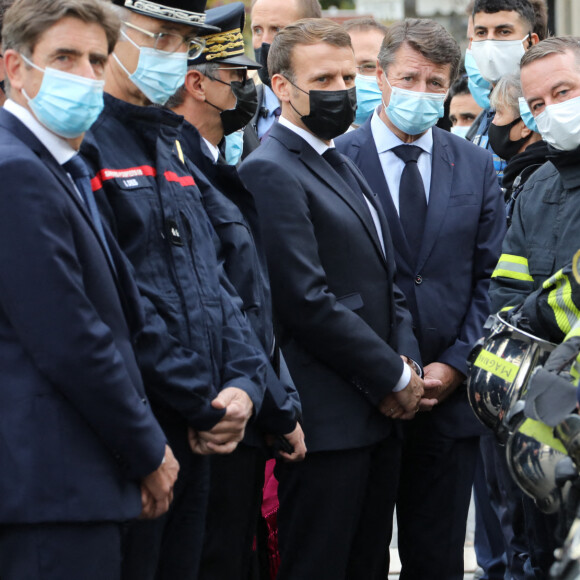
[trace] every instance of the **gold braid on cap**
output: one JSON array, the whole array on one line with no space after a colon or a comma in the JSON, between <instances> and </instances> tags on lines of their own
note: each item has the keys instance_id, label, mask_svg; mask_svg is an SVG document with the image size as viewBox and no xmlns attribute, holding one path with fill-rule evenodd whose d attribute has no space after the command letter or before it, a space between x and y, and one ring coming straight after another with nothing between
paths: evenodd
<instances>
[{"instance_id":1,"label":"gold braid on cap","mask_svg":"<svg viewBox=\"0 0 580 580\"><path fill-rule=\"evenodd\" d=\"M211 35L205 36L206 44L204 51L206 60L209 61L220 58L225 58L245 53L243 36L240 28Z\"/></svg>"}]
</instances>

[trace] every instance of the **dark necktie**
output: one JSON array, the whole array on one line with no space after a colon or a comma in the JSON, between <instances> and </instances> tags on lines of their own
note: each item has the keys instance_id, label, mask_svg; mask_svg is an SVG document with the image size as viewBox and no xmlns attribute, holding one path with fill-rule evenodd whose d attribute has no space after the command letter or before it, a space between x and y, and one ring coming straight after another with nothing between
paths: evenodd
<instances>
[{"instance_id":1,"label":"dark necktie","mask_svg":"<svg viewBox=\"0 0 580 580\"><path fill-rule=\"evenodd\" d=\"M417 163L419 157L423 150L419 146L409 145L402 145L392 148L392 152L405 162L405 166L401 176L399 191L399 215L401 224L415 260L419 252L424 229L427 210L427 203L424 185Z\"/></svg>"},{"instance_id":2,"label":"dark necktie","mask_svg":"<svg viewBox=\"0 0 580 580\"><path fill-rule=\"evenodd\" d=\"M268 136L274 125L278 120L281 114L281 107L277 107L273 112L274 116L274 120L270 127L268 129L262 136L260 140L262 141L266 139Z\"/></svg>"},{"instance_id":3,"label":"dark necktie","mask_svg":"<svg viewBox=\"0 0 580 580\"><path fill-rule=\"evenodd\" d=\"M334 148L329 148L324 152L322 156L335 170L339 175L354 192L363 196L364 196L359 185L351 171L339 152Z\"/></svg>"},{"instance_id":4,"label":"dark necktie","mask_svg":"<svg viewBox=\"0 0 580 580\"><path fill-rule=\"evenodd\" d=\"M355 175L342 155L334 148L329 148L321 155L335 170L342 179L359 198L363 203L364 207L368 209L368 215L372 220L380 242L383 233L378 230L379 226L375 222L368 204L372 205L371 201L367 199L363 190ZM385 250L383 243L381 241L381 246L384 256Z\"/></svg>"},{"instance_id":5,"label":"dark necktie","mask_svg":"<svg viewBox=\"0 0 580 580\"><path fill-rule=\"evenodd\" d=\"M106 250L109 259L112 266L114 263L105 236L104 230L91 185L90 173L87 166L80 156L77 154L62 166L71 176L76 186L84 201L89 214Z\"/></svg>"}]
</instances>

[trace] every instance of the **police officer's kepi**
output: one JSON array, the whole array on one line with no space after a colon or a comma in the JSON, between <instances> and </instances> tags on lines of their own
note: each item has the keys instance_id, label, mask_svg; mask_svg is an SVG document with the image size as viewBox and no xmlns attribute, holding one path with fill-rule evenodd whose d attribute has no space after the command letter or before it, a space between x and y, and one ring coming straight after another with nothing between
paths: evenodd
<instances>
[{"instance_id":1,"label":"police officer's kepi","mask_svg":"<svg viewBox=\"0 0 580 580\"><path fill-rule=\"evenodd\" d=\"M260 64L245 55L243 32L245 21L245 6L241 1L207 10L206 24L216 27L222 32L207 34L201 37L205 40L205 47L201 55L194 59L189 60L188 65L195 65L214 62L247 67L249 69L260 69Z\"/></svg>"},{"instance_id":2,"label":"police officer's kepi","mask_svg":"<svg viewBox=\"0 0 580 580\"><path fill-rule=\"evenodd\" d=\"M163 3L149 0L113 0L114 4L124 7L132 11L154 18L192 26L199 29L203 32L212 32L219 31L219 28L211 25L206 22L206 16L205 11L207 0L163 0Z\"/></svg>"}]
</instances>

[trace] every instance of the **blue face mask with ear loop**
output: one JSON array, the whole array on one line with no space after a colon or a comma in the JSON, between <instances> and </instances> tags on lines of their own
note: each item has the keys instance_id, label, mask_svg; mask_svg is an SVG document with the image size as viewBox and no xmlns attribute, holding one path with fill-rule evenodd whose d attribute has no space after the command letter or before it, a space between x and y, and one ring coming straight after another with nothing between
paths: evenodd
<instances>
[{"instance_id":1,"label":"blue face mask with ear loop","mask_svg":"<svg viewBox=\"0 0 580 580\"><path fill-rule=\"evenodd\" d=\"M187 52L179 52L171 53L148 47L140 47L121 29L121 34L134 46L139 50L139 58L136 70L131 75L114 52L112 56L120 67L143 94L154 104L164 105L184 83L187 72Z\"/></svg>"},{"instance_id":2,"label":"blue face mask with ear loop","mask_svg":"<svg viewBox=\"0 0 580 580\"><path fill-rule=\"evenodd\" d=\"M532 114L526 101L523 97L519 97L518 100L521 119L522 119L527 128L536 133L540 133L535 119Z\"/></svg>"},{"instance_id":3,"label":"blue face mask with ear loop","mask_svg":"<svg viewBox=\"0 0 580 580\"><path fill-rule=\"evenodd\" d=\"M244 133L243 128L225 136L226 143L225 152L226 164L236 166L239 162L241 158L243 150L243 139Z\"/></svg>"},{"instance_id":4,"label":"blue face mask with ear loop","mask_svg":"<svg viewBox=\"0 0 580 580\"><path fill-rule=\"evenodd\" d=\"M22 93L27 100L30 108L40 123L54 133L64 138L75 138L80 136L88 130L97 119L104 107L104 81L88 78L47 67L43 69L21 54L22 59L29 65L44 73L41 85L35 97L30 98L23 89Z\"/></svg>"},{"instance_id":5,"label":"blue face mask with ear loop","mask_svg":"<svg viewBox=\"0 0 580 580\"><path fill-rule=\"evenodd\" d=\"M489 97L491 90L491 85L488 81L484 79L479 70L476 63L471 50L467 48L464 63L466 72L468 76L468 87L474 99L478 105L484 109L490 109L490 104Z\"/></svg>"},{"instance_id":6,"label":"blue face mask with ear loop","mask_svg":"<svg viewBox=\"0 0 580 580\"><path fill-rule=\"evenodd\" d=\"M382 94L378 85L376 76L356 74L355 82L357 99L357 109L354 123L361 126L372 114L376 108L382 101Z\"/></svg>"},{"instance_id":7,"label":"blue face mask with ear loop","mask_svg":"<svg viewBox=\"0 0 580 580\"><path fill-rule=\"evenodd\" d=\"M427 93L408 90L392 86L385 74L385 79L391 88L391 94L388 106L383 105L386 114L395 126L408 135L417 135L426 131L437 123L438 119L444 117L444 103L448 93Z\"/></svg>"}]
</instances>

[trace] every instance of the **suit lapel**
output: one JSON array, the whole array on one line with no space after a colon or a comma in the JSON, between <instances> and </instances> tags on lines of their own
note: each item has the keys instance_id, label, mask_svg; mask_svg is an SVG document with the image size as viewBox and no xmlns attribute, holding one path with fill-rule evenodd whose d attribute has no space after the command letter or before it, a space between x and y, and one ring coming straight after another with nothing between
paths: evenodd
<instances>
[{"instance_id":1,"label":"suit lapel","mask_svg":"<svg viewBox=\"0 0 580 580\"><path fill-rule=\"evenodd\" d=\"M394 264L394 252L392 238L389 223L379 199L377 193L370 188L366 179L360 170L349 157L347 158L352 170L355 175L361 189L377 213L383 238L386 262L389 264Z\"/></svg>"},{"instance_id":2,"label":"suit lapel","mask_svg":"<svg viewBox=\"0 0 580 580\"><path fill-rule=\"evenodd\" d=\"M441 129L433 127L433 143L432 170L429 199L425 228L422 241L421 248L417 262L417 270L420 270L426 261L435 243L444 220L448 205L451 191L454 165L446 144L442 138Z\"/></svg>"},{"instance_id":3,"label":"suit lapel","mask_svg":"<svg viewBox=\"0 0 580 580\"><path fill-rule=\"evenodd\" d=\"M314 175L326 182L333 190L358 216L380 255L384 259L383 251L371 213L363 197L361 192L354 191L324 159L308 146L306 147L300 156L300 159Z\"/></svg>"},{"instance_id":4,"label":"suit lapel","mask_svg":"<svg viewBox=\"0 0 580 580\"><path fill-rule=\"evenodd\" d=\"M41 159L44 164L54 175L78 209L91 228L106 258L112 273L116 278L116 271L115 267L112 263L103 241L84 203L80 198L65 170L59 165L54 157L29 129L18 119L10 113L4 110L0 110L0 124L8 130L27 146Z\"/></svg>"}]
</instances>

